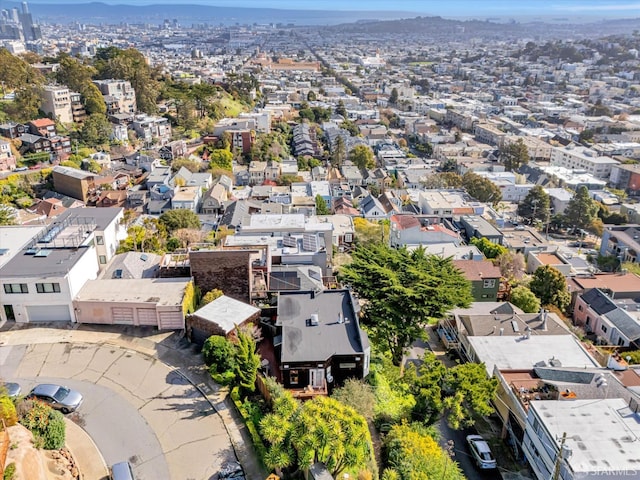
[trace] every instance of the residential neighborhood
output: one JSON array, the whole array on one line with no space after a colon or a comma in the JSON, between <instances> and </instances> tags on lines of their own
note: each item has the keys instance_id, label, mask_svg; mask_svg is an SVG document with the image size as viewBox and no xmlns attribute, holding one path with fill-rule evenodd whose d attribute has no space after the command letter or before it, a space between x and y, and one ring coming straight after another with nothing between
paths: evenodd
<instances>
[{"instance_id":1,"label":"residential neighborhood","mask_svg":"<svg viewBox=\"0 0 640 480\"><path fill-rule=\"evenodd\" d=\"M476 19L378 11L379 18L320 24L305 12L302 21L267 22L268 13L238 6L246 15L265 15L264 21L236 21L203 19L188 16L212 6L162 6L153 18L143 5L106 6L114 16L107 20L100 5L81 5L64 20L46 6L24 4L0 10L0 471L6 479L120 478L201 479L536 479L637 478L640 392L640 69L637 19L628 17L527 20L512 16ZM128 8L132 20L115 21Z\"/></svg>"}]
</instances>

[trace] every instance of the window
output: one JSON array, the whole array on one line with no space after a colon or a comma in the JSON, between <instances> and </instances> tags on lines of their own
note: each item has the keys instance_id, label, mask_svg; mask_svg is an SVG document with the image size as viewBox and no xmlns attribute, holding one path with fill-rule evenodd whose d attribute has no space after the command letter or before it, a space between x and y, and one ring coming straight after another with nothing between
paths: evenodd
<instances>
[{"instance_id":1,"label":"window","mask_svg":"<svg viewBox=\"0 0 640 480\"><path fill-rule=\"evenodd\" d=\"M589 326L590 326L590 322L591 320L589 316L587 316L586 319L586 325Z\"/></svg>"},{"instance_id":2,"label":"window","mask_svg":"<svg viewBox=\"0 0 640 480\"><path fill-rule=\"evenodd\" d=\"M108 263L106 261L106 256L104 255L100 255L99 258L99 262L100 264L104 264Z\"/></svg>"},{"instance_id":3,"label":"window","mask_svg":"<svg viewBox=\"0 0 640 480\"><path fill-rule=\"evenodd\" d=\"M603 326L602 324L601 329L603 333L607 333L607 329L608 330L606 326L604 324Z\"/></svg>"},{"instance_id":4,"label":"window","mask_svg":"<svg viewBox=\"0 0 640 480\"><path fill-rule=\"evenodd\" d=\"M496 282L496 280L494 279L487 279L483 281L483 288L487 289L488 288L495 288Z\"/></svg>"},{"instance_id":5,"label":"window","mask_svg":"<svg viewBox=\"0 0 640 480\"><path fill-rule=\"evenodd\" d=\"M96 236L96 241L97 245L104 245L104 237L102 236Z\"/></svg>"},{"instance_id":6,"label":"window","mask_svg":"<svg viewBox=\"0 0 640 480\"><path fill-rule=\"evenodd\" d=\"M298 370L290 370L289 376L291 385L297 385L299 382L299 374Z\"/></svg>"},{"instance_id":7,"label":"window","mask_svg":"<svg viewBox=\"0 0 640 480\"><path fill-rule=\"evenodd\" d=\"M582 305L579 305L578 308L579 311L583 311L583 309Z\"/></svg>"},{"instance_id":8,"label":"window","mask_svg":"<svg viewBox=\"0 0 640 480\"><path fill-rule=\"evenodd\" d=\"M27 284L4 284L4 289L5 293L9 294L13 293L14 294L20 294L20 293L24 294L28 293L28 289Z\"/></svg>"},{"instance_id":9,"label":"window","mask_svg":"<svg viewBox=\"0 0 640 480\"><path fill-rule=\"evenodd\" d=\"M59 283L36 283L36 289L38 293L60 293L60 287Z\"/></svg>"}]
</instances>

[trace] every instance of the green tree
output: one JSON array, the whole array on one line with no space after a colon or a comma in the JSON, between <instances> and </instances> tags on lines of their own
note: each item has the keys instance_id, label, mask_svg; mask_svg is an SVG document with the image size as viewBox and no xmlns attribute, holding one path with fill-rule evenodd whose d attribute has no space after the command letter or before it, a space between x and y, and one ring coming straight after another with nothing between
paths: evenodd
<instances>
[{"instance_id":1,"label":"green tree","mask_svg":"<svg viewBox=\"0 0 640 480\"><path fill-rule=\"evenodd\" d=\"M38 401L31 401L31 408L27 409L25 414L20 419L20 423L32 432L34 436L44 449L51 450L56 450L62 448L65 443L66 426L63 415L42 402Z\"/></svg>"},{"instance_id":2,"label":"green tree","mask_svg":"<svg viewBox=\"0 0 640 480\"><path fill-rule=\"evenodd\" d=\"M571 301L571 295L568 290L566 279L560 271L549 265L545 265L537 268L533 275L533 279L530 283L529 288L540 300L542 305L554 305L562 311L566 311Z\"/></svg>"},{"instance_id":3,"label":"green tree","mask_svg":"<svg viewBox=\"0 0 640 480\"><path fill-rule=\"evenodd\" d=\"M22 59L13 55L5 48L0 48L0 81L1 95L3 96L11 90L15 93L15 101L2 107L12 118L24 121L31 120L37 116L41 100L39 94L40 88L44 82L44 77L37 71ZM25 112L20 109L27 109Z\"/></svg>"},{"instance_id":4,"label":"green tree","mask_svg":"<svg viewBox=\"0 0 640 480\"><path fill-rule=\"evenodd\" d=\"M395 249L383 244L367 244L357 247L352 256L352 262L340 268L340 279L351 286L365 301L363 321L369 328L373 339L380 347L385 346L390 351L395 364L399 366L404 351L414 340L423 336L426 325L434 319L439 318L453 307L469 305L472 299L470 284L453 264L451 259L428 255L421 248L410 252L406 248Z\"/></svg>"},{"instance_id":5,"label":"green tree","mask_svg":"<svg viewBox=\"0 0 640 480\"><path fill-rule=\"evenodd\" d=\"M462 185L470 196L481 202L496 205L502 200L502 194L500 188L488 179L481 176L470 171L467 171L462 178Z\"/></svg>"},{"instance_id":6,"label":"green tree","mask_svg":"<svg viewBox=\"0 0 640 480\"><path fill-rule=\"evenodd\" d=\"M458 165L456 160L448 158L441 164L440 169L442 172L446 172L457 173L458 171Z\"/></svg>"},{"instance_id":7,"label":"green tree","mask_svg":"<svg viewBox=\"0 0 640 480\"><path fill-rule=\"evenodd\" d=\"M368 146L360 144L355 146L349 153L349 160L355 165L361 169L370 169L375 167L375 158L372 150Z\"/></svg>"},{"instance_id":8,"label":"green tree","mask_svg":"<svg viewBox=\"0 0 640 480\"><path fill-rule=\"evenodd\" d=\"M385 463L389 466L383 473L382 480L391 480L432 479L443 480L462 480L466 478L458 465L450 456L448 452L440 447L438 443L425 429L415 425L394 425L384 440Z\"/></svg>"},{"instance_id":9,"label":"green tree","mask_svg":"<svg viewBox=\"0 0 640 480\"><path fill-rule=\"evenodd\" d=\"M456 173L452 172L442 172L429 175L422 183L423 186L428 189L436 189L459 188L462 186L462 177Z\"/></svg>"},{"instance_id":10,"label":"green tree","mask_svg":"<svg viewBox=\"0 0 640 480\"><path fill-rule=\"evenodd\" d=\"M15 404L13 400L6 395L6 392L0 392L0 419L4 421L7 427L15 425L18 421L17 413Z\"/></svg>"},{"instance_id":11,"label":"green tree","mask_svg":"<svg viewBox=\"0 0 640 480\"><path fill-rule=\"evenodd\" d=\"M394 105L397 104L399 96L397 88L394 87L392 90L388 101L390 105Z\"/></svg>"},{"instance_id":12,"label":"green tree","mask_svg":"<svg viewBox=\"0 0 640 480\"><path fill-rule=\"evenodd\" d=\"M528 224L533 225L538 221L543 223L548 221L550 217L550 196L544 191L543 187L536 185L531 189L523 200L519 203L517 211L518 215L524 218Z\"/></svg>"},{"instance_id":13,"label":"green tree","mask_svg":"<svg viewBox=\"0 0 640 480\"><path fill-rule=\"evenodd\" d=\"M96 113L89 116L85 120L79 133L79 137L83 143L91 147L107 144L109 143L112 132L112 128L111 124L104 115Z\"/></svg>"},{"instance_id":14,"label":"green tree","mask_svg":"<svg viewBox=\"0 0 640 480\"><path fill-rule=\"evenodd\" d=\"M158 219L160 224L164 225L169 233L182 228L196 229L200 229L201 227L200 221L198 217L193 211L184 209L178 209L176 210L171 210L162 214Z\"/></svg>"},{"instance_id":15,"label":"green tree","mask_svg":"<svg viewBox=\"0 0 640 480\"><path fill-rule=\"evenodd\" d=\"M349 118L348 117L347 109L346 108L343 100L339 100L339 101L336 107L335 112L336 114L341 116L345 119Z\"/></svg>"},{"instance_id":16,"label":"green tree","mask_svg":"<svg viewBox=\"0 0 640 480\"><path fill-rule=\"evenodd\" d=\"M320 396L304 403L297 413L291 429L291 443L296 452L298 461L298 467L305 470L315 463L320 462L324 463L334 479L338 477L346 470L361 469L371 461L372 445L370 434L365 419L352 408L342 404L334 399Z\"/></svg>"},{"instance_id":17,"label":"green tree","mask_svg":"<svg viewBox=\"0 0 640 480\"><path fill-rule=\"evenodd\" d=\"M221 168L225 170L232 171L233 154L229 150L223 149L215 149L210 152L209 156L210 168Z\"/></svg>"},{"instance_id":18,"label":"green tree","mask_svg":"<svg viewBox=\"0 0 640 480\"><path fill-rule=\"evenodd\" d=\"M220 297L224 295L223 291L218 289L213 289L205 294L202 298L200 304L201 307L210 303Z\"/></svg>"},{"instance_id":19,"label":"green tree","mask_svg":"<svg viewBox=\"0 0 640 480\"><path fill-rule=\"evenodd\" d=\"M260 356L256 350L256 342L250 334L241 329L237 329L237 339L235 355L235 365L234 372L238 383L241 389L246 392L253 392L255 389L255 384L257 375L257 371L261 364Z\"/></svg>"},{"instance_id":20,"label":"green tree","mask_svg":"<svg viewBox=\"0 0 640 480\"><path fill-rule=\"evenodd\" d=\"M60 84L65 85L72 91L80 93L83 99L85 109L89 115L94 114L106 115L106 104L97 86L92 83L92 78L97 74L97 70L93 67L89 65L83 64L80 60L65 53L61 53L58 59L59 67L55 74L56 79Z\"/></svg>"},{"instance_id":21,"label":"green tree","mask_svg":"<svg viewBox=\"0 0 640 480\"><path fill-rule=\"evenodd\" d=\"M500 158L505 167L506 170L511 171L516 171L523 165L527 164L529 161L529 156L527 147L522 139L519 139L515 142L510 142L501 149L500 154Z\"/></svg>"},{"instance_id":22,"label":"green tree","mask_svg":"<svg viewBox=\"0 0 640 480\"><path fill-rule=\"evenodd\" d=\"M586 186L580 186L575 194L569 202L564 212L565 225L575 228L585 229L591 226L597 215L598 211L598 204L590 196Z\"/></svg>"},{"instance_id":23,"label":"green tree","mask_svg":"<svg viewBox=\"0 0 640 480\"><path fill-rule=\"evenodd\" d=\"M0 205L0 226L7 225L15 225L16 221L14 212L6 205Z\"/></svg>"},{"instance_id":24,"label":"green tree","mask_svg":"<svg viewBox=\"0 0 640 480\"><path fill-rule=\"evenodd\" d=\"M181 157L177 158L171 162L171 168L173 172L177 172L179 170L183 167L193 173L196 173L201 171L203 165L200 161L192 160L188 158Z\"/></svg>"},{"instance_id":25,"label":"green tree","mask_svg":"<svg viewBox=\"0 0 640 480\"><path fill-rule=\"evenodd\" d=\"M333 147L331 150L331 154L332 162L333 166L340 168L346 157L346 145L343 137L339 135L335 139Z\"/></svg>"},{"instance_id":26,"label":"green tree","mask_svg":"<svg viewBox=\"0 0 640 480\"><path fill-rule=\"evenodd\" d=\"M319 194L315 196L316 214L317 215L328 215L331 213L325 202L324 198Z\"/></svg>"},{"instance_id":27,"label":"green tree","mask_svg":"<svg viewBox=\"0 0 640 480\"><path fill-rule=\"evenodd\" d=\"M454 429L459 429L472 426L476 418L490 415L493 411L491 403L495 396L498 382L494 377L488 377L484 364L470 363L460 364L450 368L445 368L432 352L426 352L418 369L406 372L412 379L412 391L416 400L413 416L428 425L434 424L442 414L446 415L448 424Z\"/></svg>"},{"instance_id":28,"label":"green tree","mask_svg":"<svg viewBox=\"0 0 640 480\"><path fill-rule=\"evenodd\" d=\"M345 120L340 124L340 128L347 130L350 134L352 136L356 137L360 135L360 131L358 127L353 121L349 120Z\"/></svg>"},{"instance_id":29,"label":"green tree","mask_svg":"<svg viewBox=\"0 0 640 480\"><path fill-rule=\"evenodd\" d=\"M527 313L537 313L540 309L540 299L527 287L521 285L512 289L511 294L510 302Z\"/></svg>"},{"instance_id":30,"label":"green tree","mask_svg":"<svg viewBox=\"0 0 640 480\"><path fill-rule=\"evenodd\" d=\"M480 238L474 237L470 239L470 244L476 246L484 255L488 259L493 259L497 258L501 255L506 254L508 250L507 248L499 244L492 242L484 237Z\"/></svg>"},{"instance_id":31,"label":"green tree","mask_svg":"<svg viewBox=\"0 0 640 480\"><path fill-rule=\"evenodd\" d=\"M214 372L221 373L235 368L235 345L223 336L214 335L207 338L204 343L202 351L203 360L208 367L213 367Z\"/></svg>"},{"instance_id":32,"label":"green tree","mask_svg":"<svg viewBox=\"0 0 640 480\"><path fill-rule=\"evenodd\" d=\"M362 380L350 378L346 380L342 387L335 389L332 395L332 398L352 408L367 420L373 419L374 415L374 408L376 401L374 391L371 385Z\"/></svg>"}]
</instances>

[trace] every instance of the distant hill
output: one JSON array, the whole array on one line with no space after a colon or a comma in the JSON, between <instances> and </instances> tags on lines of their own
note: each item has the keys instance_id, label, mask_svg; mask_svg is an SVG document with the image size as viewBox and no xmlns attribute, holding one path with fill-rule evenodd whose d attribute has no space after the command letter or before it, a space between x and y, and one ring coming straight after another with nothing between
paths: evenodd
<instances>
[{"instance_id":1,"label":"distant hill","mask_svg":"<svg viewBox=\"0 0 640 480\"><path fill-rule=\"evenodd\" d=\"M472 38L492 38L499 39L531 37L577 38L584 37L603 37L607 35L630 33L640 29L640 18L629 19L592 20L588 23L582 22L571 23L568 19L549 18L544 21L540 20L535 21L521 22L494 19L472 20L456 20L439 17L418 16L414 18L394 19L387 19L378 21L353 23L345 23L328 27L331 31L376 35L401 34L432 38L445 37L456 37L462 40Z\"/></svg>"},{"instance_id":2,"label":"distant hill","mask_svg":"<svg viewBox=\"0 0 640 480\"><path fill-rule=\"evenodd\" d=\"M125 5L109 5L98 2L74 4L56 3L29 3L29 7L35 19L40 22L65 24L77 22L98 24L139 23L160 24L166 19L177 19L181 24L189 26L194 23L203 23L232 25L236 23L243 24L260 24L333 25L345 22L355 22L363 20L383 20L413 17L417 13L394 11L342 11L284 10L269 8L242 8L184 4L166 4L139 6ZM21 8L20 2L9 2L3 1L2 8Z\"/></svg>"}]
</instances>

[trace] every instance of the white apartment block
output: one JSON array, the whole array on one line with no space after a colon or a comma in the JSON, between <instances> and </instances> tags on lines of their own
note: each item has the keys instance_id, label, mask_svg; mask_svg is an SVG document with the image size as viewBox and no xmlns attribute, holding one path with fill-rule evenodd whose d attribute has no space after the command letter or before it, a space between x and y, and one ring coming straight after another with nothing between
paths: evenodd
<instances>
[{"instance_id":1,"label":"white apartment block","mask_svg":"<svg viewBox=\"0 0 640 480\"><path fill-rule=\"evenodd\" d=\"M558 166L574 170L583 170L598 179L608 181L611 173L612 167L621 163L611 158L599 156L598 153L590 149L583 147L569 145L565 147L553 147L551 154L551 166Z\"/></svg>"},{"instance_id":2,"label":"white apartment block","mask_svg":"<svg viewBox=\"0 0 640 480\"><path fill-rule=\"evenodd\" d=\"M73 123L73 116L71 100L71 93L67 87L50 85L44 87L41 94L42 98L41 110L47 114L52 116L53 119L62 123Z\"/></svg>"}]
</instances>

